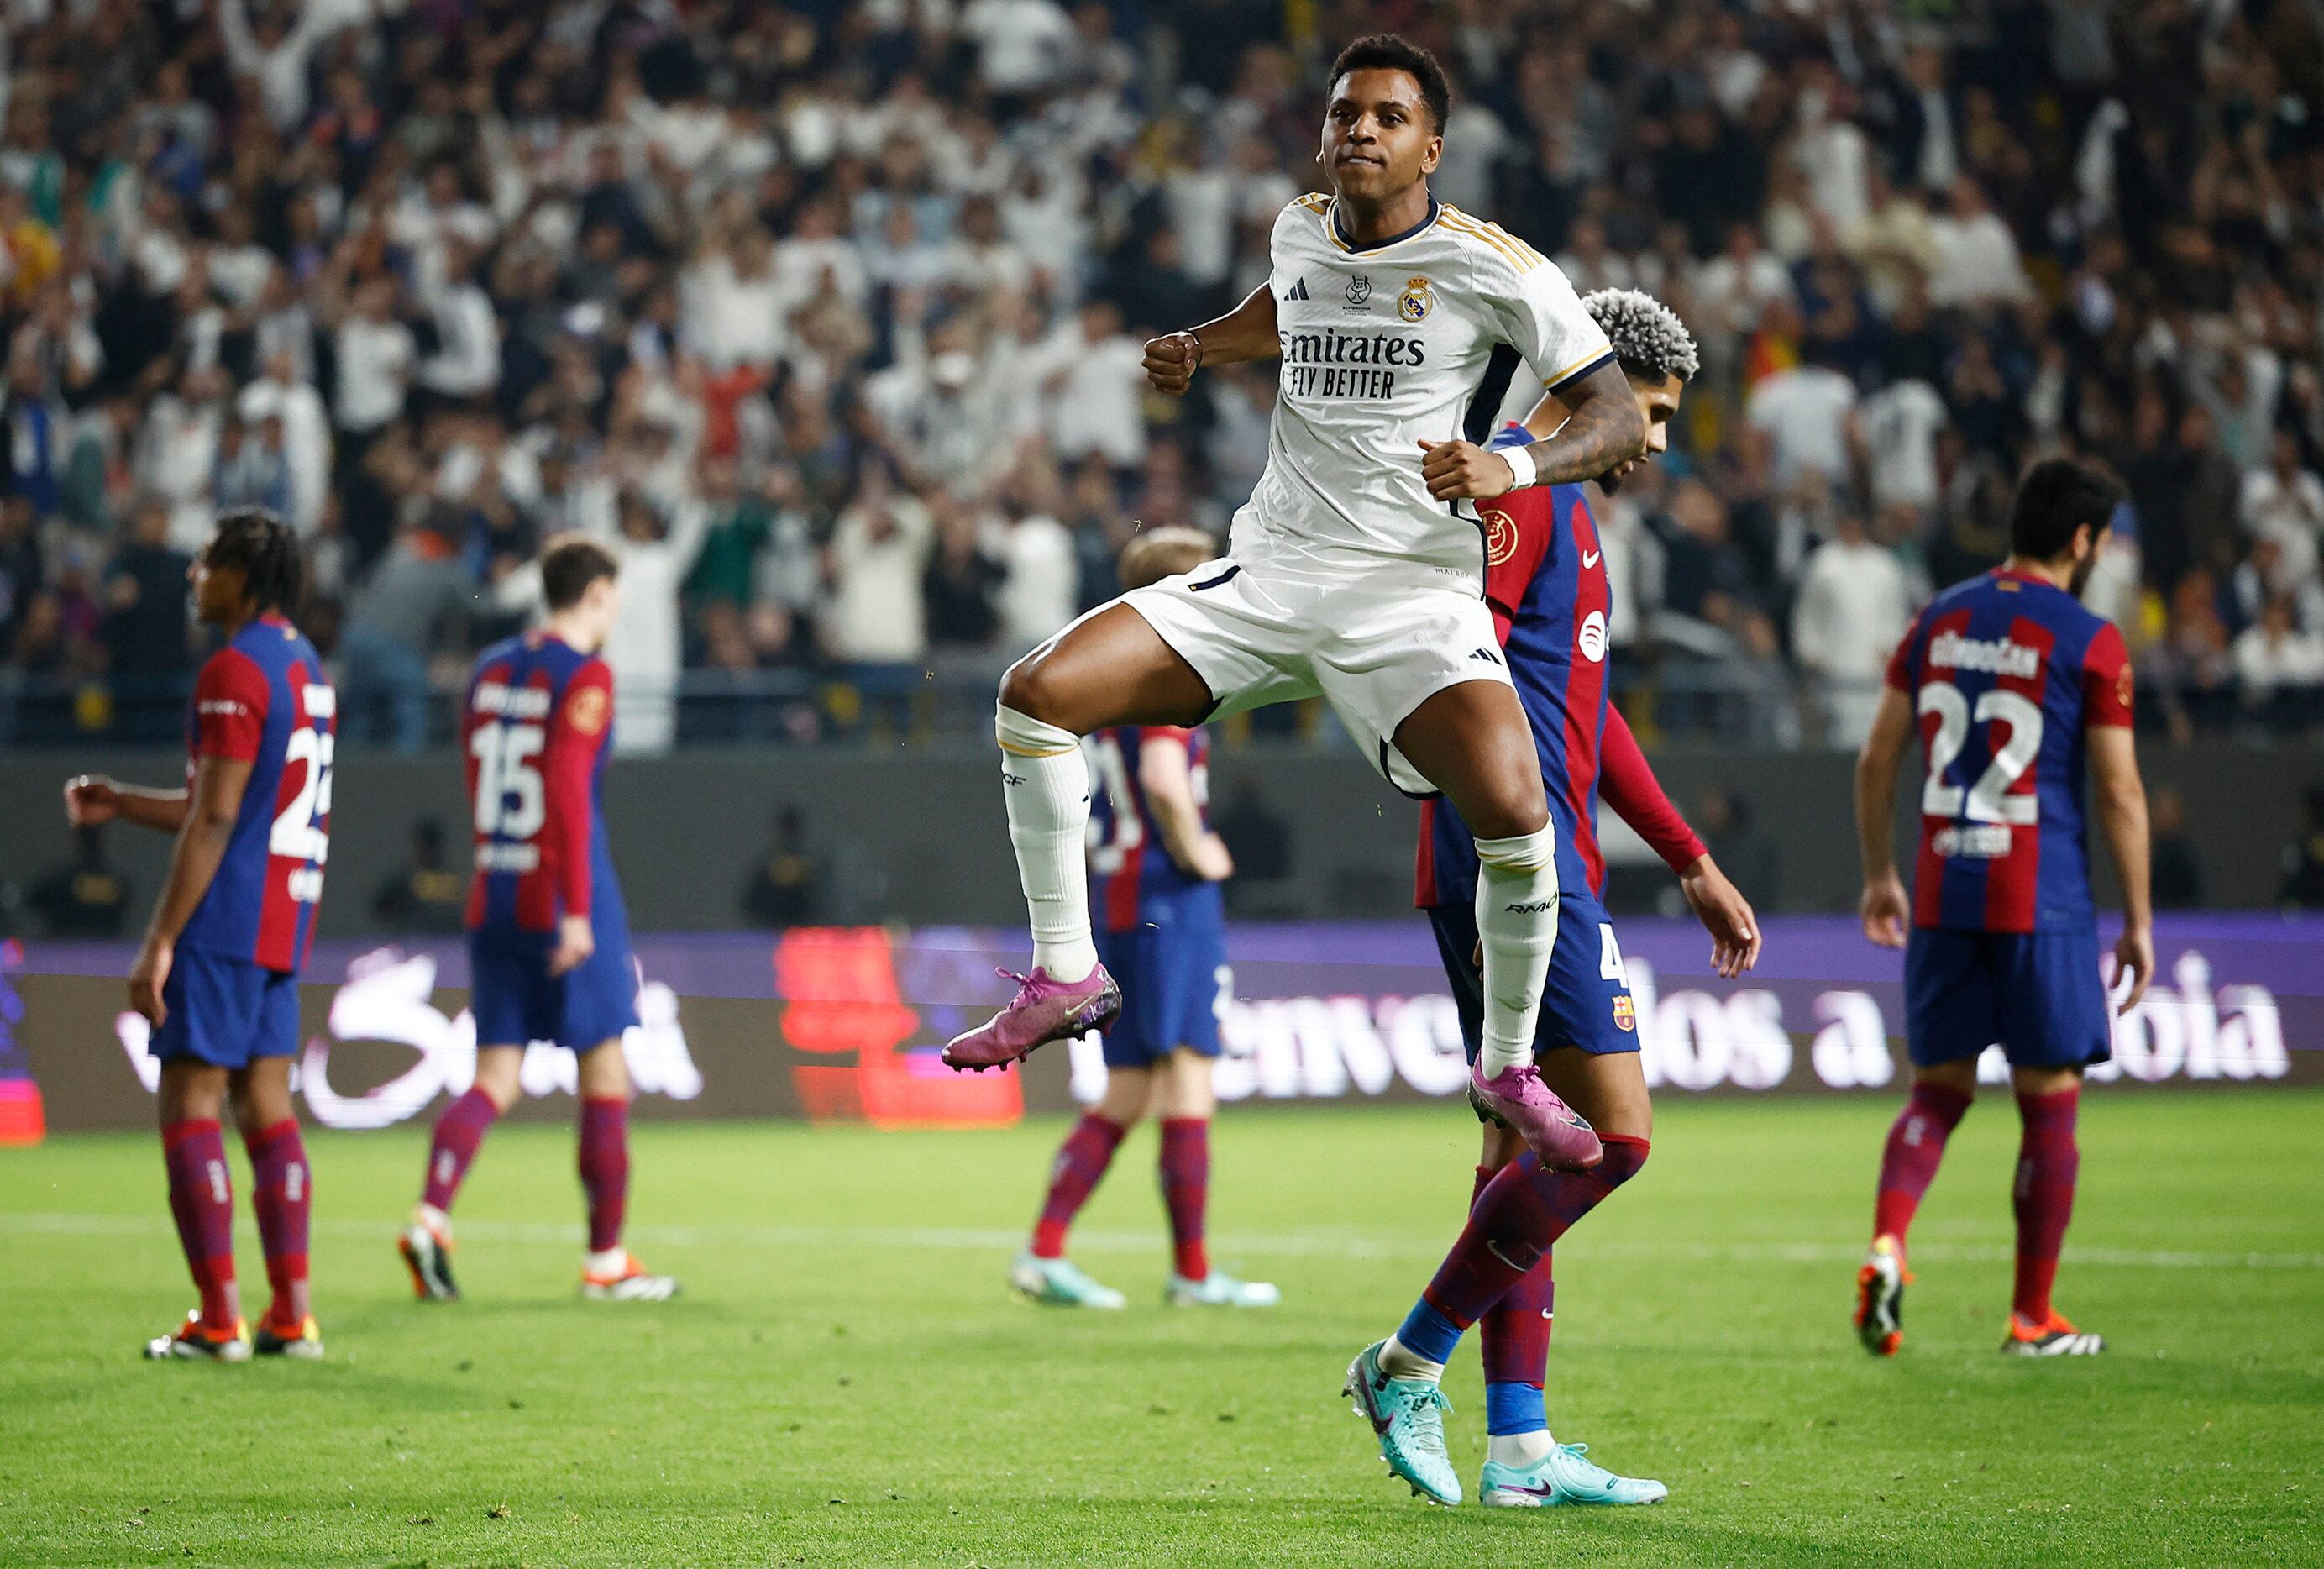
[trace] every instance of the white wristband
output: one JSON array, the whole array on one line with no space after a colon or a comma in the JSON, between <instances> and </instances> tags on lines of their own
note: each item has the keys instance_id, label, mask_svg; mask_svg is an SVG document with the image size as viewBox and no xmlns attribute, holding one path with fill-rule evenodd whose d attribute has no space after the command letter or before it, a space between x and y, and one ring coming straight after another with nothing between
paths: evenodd
<instances>
[{"instance_id":1,"label":"white wristband","mask_svg":"<svg viewBox=\"0 0 2324 1569\"><path fill-rule=\"evenodd\" d=\"M1537 467L1527 445L1500 449L1499 454L1509 466L1513 475L1512 490L1529 487L1536 483Z\"/></svg>"}]
</instances>

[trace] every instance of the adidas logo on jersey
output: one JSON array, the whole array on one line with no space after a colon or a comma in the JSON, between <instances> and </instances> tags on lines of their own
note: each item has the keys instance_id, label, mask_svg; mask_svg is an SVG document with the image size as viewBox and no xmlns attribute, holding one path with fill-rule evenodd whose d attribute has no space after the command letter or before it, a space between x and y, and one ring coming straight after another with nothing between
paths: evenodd
<instances>
[{"instance_id":1,"label":"adidas logo on jersey","mask_svg":"<svg viewBox=\"0 0 2324 1569\"><path fill-rule=\"evenodd\" d=\"M1282 298L1283 302L1307 301L1312 300L1304 277L1295 282L1294 286Z\"/></svg>"},{"instance_id":2,"label":"adidas logo on jersey","mask_svg":"<svg viewBox=\"0 0 2324 1569\"><path fill-rule=\"evenodd\" d=\"M1470 659L1498 666L1503 663L1499 656L1491 651L1481 648L1472 650Z\"/></svg>"}]
</instances>

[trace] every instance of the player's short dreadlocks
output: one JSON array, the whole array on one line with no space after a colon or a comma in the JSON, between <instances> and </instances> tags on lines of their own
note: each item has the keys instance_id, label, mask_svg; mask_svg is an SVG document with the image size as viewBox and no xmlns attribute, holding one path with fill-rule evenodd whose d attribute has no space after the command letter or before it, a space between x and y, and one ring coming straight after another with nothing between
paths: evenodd
<instances>
[{"instance_id":1,"label":"player's short dreadlocks","mask_svg":"<svg viewBox=\"0 0 2324 1569\"><path fill-rule=\"evenodd\" d=\"M1700 366L1696 342L1674 309L1641 291L1609 288L1594 291L1583 298L1583 307L1607 335L1616 357L1627 374L1655 383L1674 374L1683 383L1691 381Z\"/></svg>"},{"instance_id":2,"label":"player's short dreadlocks","mask_svg":"<svg viewBox=\"0 0 2324 1569\"><path fill-rule=\"evenodd\" d=\"M290 529L269 511L255 507L230 511L219 518L214 535L205 549L204 558L210 567L237 567L243 571L245 592L254 599L257 612L295 614L302 596L305 575L297 537Z\"/></svg>"}]
</instances>

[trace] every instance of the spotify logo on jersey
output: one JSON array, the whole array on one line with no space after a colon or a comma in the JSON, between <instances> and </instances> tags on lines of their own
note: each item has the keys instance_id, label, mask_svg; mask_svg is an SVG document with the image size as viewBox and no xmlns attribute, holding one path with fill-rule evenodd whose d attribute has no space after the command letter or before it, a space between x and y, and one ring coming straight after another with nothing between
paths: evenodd
<instances>
[{"instance_id":1,"label":"spotify logo on jersey","mask_svg":"<svg viewBox=\"0 0 2324 1569\"><path fill-rule=\"evenodd\" d=\"M1605 612L1592 609L1583 619L1579 629L1577 640L1581 652L1591 663L1602 661L1607 652L1608 636L1608 624Z\"/></svg>"}]
</instances>

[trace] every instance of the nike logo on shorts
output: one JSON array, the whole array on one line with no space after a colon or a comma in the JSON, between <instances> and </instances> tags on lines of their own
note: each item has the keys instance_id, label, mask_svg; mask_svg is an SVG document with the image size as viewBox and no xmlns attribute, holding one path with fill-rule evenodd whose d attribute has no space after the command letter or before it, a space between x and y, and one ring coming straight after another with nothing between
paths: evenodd
<instances>
[{"instance_id":1,"label":"nike logo on shorts","mask_svg":"<svg viewBox=\"0 0 2324 1569\"><path fill-rule=\"evenodd\" d=\"M1585 569L1596 568L1600 558L1600 552L1591 551L1585 551L1582 558L1581 564Z\"/></svg>"}]
</instances>

